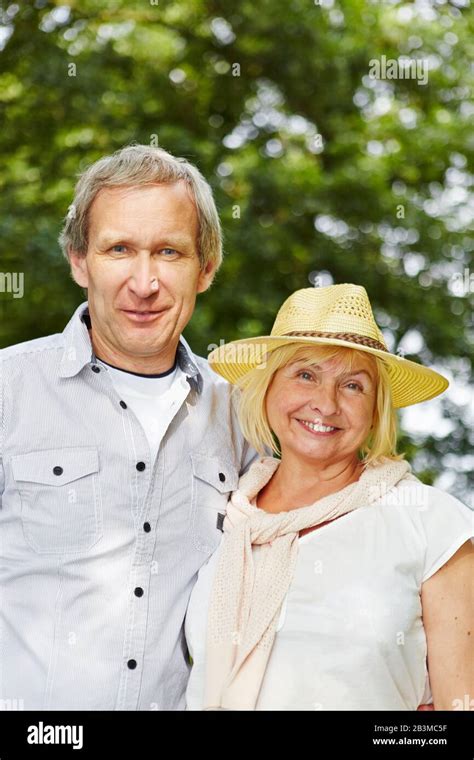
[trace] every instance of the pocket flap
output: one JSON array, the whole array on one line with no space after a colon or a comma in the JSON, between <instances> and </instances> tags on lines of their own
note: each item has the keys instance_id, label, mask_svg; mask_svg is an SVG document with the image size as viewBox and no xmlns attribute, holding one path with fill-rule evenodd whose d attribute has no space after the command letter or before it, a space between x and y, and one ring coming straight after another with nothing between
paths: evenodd
<instances>
[{"instance_id":1,"label":"pocket flap","mask_svg":"<svg viewBox=\"0 0 474 760\"><path fill-rule=\"evenodd\" d=\"M237 469L230 461L217 457L209 457L205 455L197 454L191 454L193 472L196 477L210 484L220 492L224 493L235 490L238 486L239 476Z\"/></svg>"},{"instance_id":2,"label":"pocket flap","mask_svg":"<svg viewBox=\"0 0 474 760\"><path fill-rule=\"evenodd\" d=\"M98 450L93 447L81 447L77 448L53 449L32 452L11 457L13 476L16 481L33 482L53 486L61 486L90 474L98 472L99 467Z\"/></svg>"}]
</instances>

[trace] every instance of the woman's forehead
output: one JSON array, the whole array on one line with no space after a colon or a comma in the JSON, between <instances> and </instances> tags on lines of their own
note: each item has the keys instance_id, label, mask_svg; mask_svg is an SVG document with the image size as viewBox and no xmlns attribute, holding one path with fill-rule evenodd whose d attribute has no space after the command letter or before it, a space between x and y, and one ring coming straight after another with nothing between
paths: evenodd
<instances>
[{"instance_id":1,"label":"woman's forehead","mask_svg":"<svg viewBox=\"0 0 474 760\"><path fill-rule=\"evenodd\" d=\"M375 359L367 353L350 349L337 351L333 354L320 349L319 347L311 348L307 349L302 349L295 354L285 366L288 367L301 364L311 366L322 370L340 373L348 371L354 373L360 370L368 371L372 377L375 369Z\"/></svg>"}]
</instances>

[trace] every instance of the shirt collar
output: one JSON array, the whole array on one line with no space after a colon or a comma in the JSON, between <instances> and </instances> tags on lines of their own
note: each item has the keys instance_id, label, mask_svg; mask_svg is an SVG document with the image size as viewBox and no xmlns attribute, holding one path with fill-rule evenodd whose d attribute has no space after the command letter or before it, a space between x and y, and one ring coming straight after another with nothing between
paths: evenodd
<instances>
[{"instance_id":1,"label":"shirt collar","mask_svg":"<svg viewBox=\"0 0 474 760\"><path fill-rule=\"evenodd\" d=\"M76 375L88 364L96 364L97 360L91 342L86 322L90 322L88 304L86 300L77 308L63 331L64 339L64 349L59 369L60 378L72 377ZM202 392L203 378L194 360L194 356L188 343L181 335L177 350L177 364L187 377L191 385L195 387L198 393Z\"/></svg>"}]
</instances>

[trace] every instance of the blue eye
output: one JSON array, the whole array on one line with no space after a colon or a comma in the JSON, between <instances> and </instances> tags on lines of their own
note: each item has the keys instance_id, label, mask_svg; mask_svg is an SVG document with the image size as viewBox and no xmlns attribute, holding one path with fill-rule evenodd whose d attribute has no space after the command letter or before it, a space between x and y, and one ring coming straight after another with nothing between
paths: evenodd
<instances>
[{"instance_id":1,"label":"blue eye","mask_svg":"<svg viewBox=\"0 0 474 760\"><path fill-rule=\"evenodd\" d=\"M312 374L307 371L300 371L298 374L298 376L304 379L312 379ZM304 377L305 376L307 377Z\"/></svg>"},{"instance_id":2,"label":"blue eye","mask_svg":"<svg viewBox=\"0 0 474 760\"><path fill-rule=\"evenodd\" d=\"M112 251L119 253L122 253L126 251L126 246L121 244L117 244L112 247ZM121 250L116 250L118 249L123 249Z\"/></svg>"},{"instance_id":3,"label":"blue eye","mask_svg":"<svg viewBox=\"0 0 474 760\"><path fill-rule=\"evenodd\" d=\"M172 255L178 254L177 253L176 249L170 248L164 248L160 250L162 251L160 252L168 252ZM168 257L167 255L166 257Z\"/></svg>"}]
</instances>

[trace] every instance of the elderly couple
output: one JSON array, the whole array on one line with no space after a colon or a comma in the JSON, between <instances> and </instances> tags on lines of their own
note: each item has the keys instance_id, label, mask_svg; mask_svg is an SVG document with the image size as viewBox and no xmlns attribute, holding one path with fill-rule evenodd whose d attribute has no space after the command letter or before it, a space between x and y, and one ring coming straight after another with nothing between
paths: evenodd
<instances>
[{"instance_id":1,"label":"elderly couple","mask_svg":"<svg viewBox=\"0 0 474 760\"><path fill-rule=\"evenodd\" d=\"M182 334L194 311L196 295L208 289L221 262L221 230L210 187L193 165L158 148L131 145L94 163L82 175L60 239L76 283L88 292L63 332L6 348L0 352L1 426L0 456L1 656L0 699L20 701L25 710L377 710L458 709L472 693L471 511L457 499L418 480L397 450L395 409L431 399L446 388L447 380L432 370L389 353L363 287L347 283L291 293L278 312L271 335L222 345L206 360L194 354Z\"/></svg>"}]
</instances>

